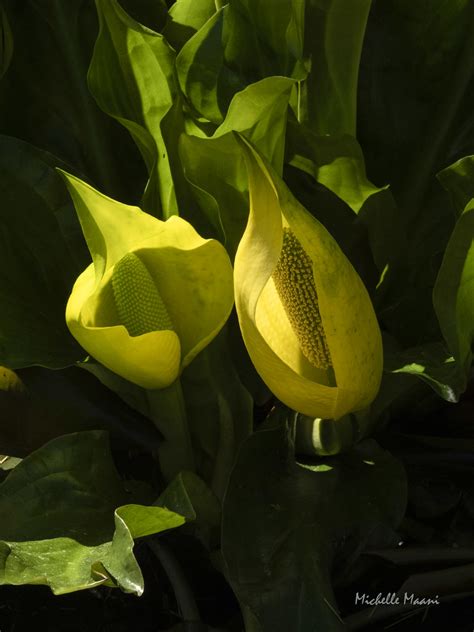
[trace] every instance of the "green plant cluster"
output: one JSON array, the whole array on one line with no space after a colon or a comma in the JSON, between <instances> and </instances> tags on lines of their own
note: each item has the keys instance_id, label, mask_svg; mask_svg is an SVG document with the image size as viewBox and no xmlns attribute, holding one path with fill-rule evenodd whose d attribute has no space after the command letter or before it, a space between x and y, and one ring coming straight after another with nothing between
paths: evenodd
<instances>
[{"instance_id":1,"label":"green plant cluster","mask_svg":"<svg viewBox=\"0 0 474 632\"><path fill-rule=\"evenodd\" d=\"M466 574L474 554L472 463L473 455L472 351L474 328L474 4L469 0L227 0L0 0L0 366L0 585L43 584L57 594L109 586L140 597L146 585L133 547L146 546L169 578L183 625L197 624L201 617L187 577L204 565L232 589L239 609L213 623L230 632L335 632L358 628L413 608L413 602L372 615L353 600L359 585L377 586L379 564L416 566L393 591L428 598L432 589L448 600L474 591ZM423 565L431 551L435 564L452 574L433 584ZM199 548L199 561L177 549L190 540Z\"/></svg>"}]
</instances>

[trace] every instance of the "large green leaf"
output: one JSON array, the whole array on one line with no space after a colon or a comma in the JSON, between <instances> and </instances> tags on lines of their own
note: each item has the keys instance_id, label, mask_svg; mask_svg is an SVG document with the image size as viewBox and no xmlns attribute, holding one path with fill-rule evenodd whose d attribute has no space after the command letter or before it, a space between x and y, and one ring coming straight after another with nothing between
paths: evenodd
<instances>
[{"instance_id":1,"label":"large green leaf","mask_svg":"<svg viewBox=\"0 0 474 632\"><path fill-rule=\"evenodd\" d=\"M300 79L306 74L302 62L303 3L297 0L284 0L272 5L264 1L231 0L228 4L214 14L184 45L177 58L177 69L181 88L198 114L217 124L223 121L233 96L247 86L266 77L277 75Z\"/></svg>"},{"instance_id":2,"label":"large green leaf","mask_svg":"<svg viewBox=\"0 0 474 632\"><path fill-rule=\"evenodd\" d=\"M140 595L143 591L143 577L133 554L134 539L180 526L185 522L183 517L166 509L129 504L119 507L130 500L115 470L105 433L94 431L63 436L49 443L22 461L0 486L0 511L2 518L0 529L0 584L46 584L57 594L90 588L105 583L119 586L122 590Z\"/></svg>"},{"instance_id":3,"label":"large green leaf","mask_svg":"<svg viewBox=\"0 0 474 632\"><path fill-rule=\"evenodd\" d=\"M9 69L0 82L0 132L20 138L52 153L92 180L108 194L129 201L135 200L145 175L139 154L125 130L98 108L87 87L86 72L97 31L97 19L92 0L70 0L66 3L56 0L4 0L2 4L9 22L15 45Z\"/></svg>"},{"instance_id":4,"label":"large green leaf","mask_svg":"<svg viewBox=\"0 0 474 632\"><path fill-rule=\"evenodd\" d=\"M305 11L304 53L311 63L311 72L302 86L298 110L298 119L305 123L316 135L335 134L347 134L356 136L356 116L359 63L368 15L371 5L371 0L307 0Z\"/></svg>"},{"instance_id":5,"label":"large green leaf","mask_svg":"<svg viewBox=\"0 0 474 632\"><path fill-rule=\"evenodd\" d=\"M145 207L153 214L166 217L177 212L176 195L166 146L161 129L162 119L170 110L176 95L174 72L174 51L162 36L136 22L124 11L116 0L96 0L100 29L88 75L89 88L102 109L125 126L133 137L142 154L150 176L144 200Z\"/></svg>"},{"instance_id":6,"label":"large green leaf","mask_svg":"<svg viewBox=\"0 0 474 632\"><path fill-rule=\"evenodd\" d=\"M93 374L106 386L115 392L130 406L153 421L162 433L164 438L158 450L160 465L166 480L174 479L179 472L193 467L218 498L222 498L238 449L251 430L252 410L252 400L239 379L229 349L227 327L211 342L183 372L180 383L166 389L151 391L140 388L108 370L101 365L90 362L81 365ZM188 439L192 447L192 460L185 453Z\"/></svg>"},{"instance_id":7,"label":"large green leaf","mask_svg":"<svg viewBox=\"0 0 474 632\"><path fill-rule=\"evenodd\" d=\"M232 131L243 133L260 151L267 158L280 176L283 168L286 125L286 117L291 91L295 82L291 79L283 77L268 77L247 87L233 97L224 121L213 134L213 138L218 138Z\"/></svg>"},{"instance_id":8,"label":"large green leaf","mask_svg":"<svg viewBox=\"0 0 474 632\"><path fill-rule=\"evenodd\" d=\"M180 138L180 155L186 177L203 215L214 228L214 235L225 243L228 252L233 257L248 219L247 174L242 159L241 150L230 132L236 131L244 134L274 166L277 172L281 174L283 166L287 108L294 80L283 77L269 77L251 85L235 95L232 100L224 122L218 127L210 138L200 138L196 136L184 135Z\"/></svg>"},{"instance_id":9,"label":"large green leaf","mask_svg":"<svg viewBox=\"0 0 474 632\"><path fill-rule=\"evenodd\" d=\"M248 215L247 176L244 163L235 139L229 134L216 139L205 139L183 134L180 139L179 149L185 175L191 187L192 193L201 210L201 216L213 227L213 235L225 245L229 255L233 258L247 221Z\"/></svg>"},{"instance_id":10,"label":"large green leaf","mask_svg":"<svg viewBox=\"0 0 474 632\"><path fill-rule=\"evenodd\" d=\"M450 349L460 366L468 373L472 360L472 345L474 338L474 201L472 199L457 222L446 249L433 292L433 302L443 335Z\"/></svg>"},{"instance_id":11,"label":"large green leaf","mask_svg":"<svg viewBox=\"0 0 474 632\"><path fill-rule=\"evenodd\" d=\"M472 132L473 112L469 105L474 87L472 80L474 65L473 42L474 6L470 0L428 0L424 2L413 2L409 0L387 0L383 2L375 2L369 18L360 71L358 135L366 157L369 175L377 183L389 182L393 185L396 198L402 197L403 206L413 206L413 213L417 212L432 178L437 171L474 149Z\"/></svg>"},{"instance_id":12,"label":"large green leaf","mask_svg":"<svg viewBox=\"0 0 474 632\"><path fill-rule=\"evenodd\" d=\"M83 354L66 328L64 314L67 298L83 261L83 244L78 240L79 228L64 186L53 167L59 163L54 157L17 139L0 136L0 193L1 207L0 292L2 307L0 318L0 363L15 368L36 364L56 368L74 363Z\"/></svg>"},{"instance_id":13,"label":"large green leaf","mask_svg":"<svg viewBox=\"0 0 474 632\"><path fill-rule=\"evenodd\" d=\"M305 126L290 121L288 129L287 161L293 166L314 177L315 180L333 192L351 207L354 212L358 213L368 199L373 195L385 189L374 186L367 178L363 155L359 145L354 137L347 135L317 135Z\"/></svg>"},{"instance_id":14,"label":"large green leaf","mask_svg":"<svg viewBox=\"0 0 474 632\"><path fill-rule=\"evenodd\" d=\"M108 430L116 447L127 450L134 444L146 452L151 452L157 449L161 438L160 434L147 419L129 407L95 378L76 367L53 371L40 367L29 367L14 372L4 368L0 372L0 418L4 420L0 426L0 451L6 454L24 457L50 440L63 434L87 430L99 429Z\"/></svg>"},{"instance_id":15,"label":"large green leaf","mask_svg":"<svg viewBox=\"0 0 474 632\"><path fill-rule=\"evenodd\" d=\"M350 564L369 542L381 545L392 541L393 530L399 524L405 509L406 495L404 471L399 463L373 441L365 441L349 453L304 464L295 462L286 424L257 432L243 446L233 472L224 503L222 547L227 569L227 575L249 619L248 630L296 631L321 630L328 632L343 630L344 626L338 614L331 582L331 570L337 565L341 573L347 572Z\"/></svg>"},{"instance_id":16,"label":"large green leaf","mask_svg":"<svg viewBox=\"0 0 474 632\"><path fill-rule=\"evenodd\" d=\"M473 75L474 63L472 30L474 23L474 4L465 1L429 0L425 3L414 3L407 0L390 0L382 3L375 3L369 19L360 75L358 137L366 158L369 177L379 184L389 182L399 209L375 224L379 252L392 243L397 247L387 259L375 300L379 317L385 328L406 348L440 342L442 335L432 306L432 294L441 261L456 219L449 196L435 179L436 173L451 162L474 150L472 130L472 108L467 107L474 89ZM396 238L391 237L396 218Z\"/></svg>"}]
</instances>

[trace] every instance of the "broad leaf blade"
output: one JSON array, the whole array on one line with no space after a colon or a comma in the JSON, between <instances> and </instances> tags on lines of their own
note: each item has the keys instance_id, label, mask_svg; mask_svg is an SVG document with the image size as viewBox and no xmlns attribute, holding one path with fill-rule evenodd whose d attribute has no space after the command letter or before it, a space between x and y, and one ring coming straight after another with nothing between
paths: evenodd
<instances>
[{"instance_id":1,"label":"broad leaf blade","mask_svg":"<svg viewBox=\"0 0 474 632\"><path fill-rule=\"evenodd\" d=\"M314 177L316 181L323 185L334 193L357 213L370 197L386 188L375 187L367 178L363 154L359 145L354 137L347 135L324 135L318 136L305 126L290 122L288 128L288 145L286 149L288 162L295 167Z\"/></svg>"},{"instance_id":2,"label":"broad leaf blade","mask_svg":"<svg viewBox=\"0 0 474 632\"><path fill-rule=\"evenodd\" d=\"M168 13L168 20L163 31L163 34L176 51L179 51L184 45L213 15L216 11L216 4L215 0L183 0L178 0L172 6Z\"/></svg>"},{"instance_id":3,"label":"broad leaf blade","mask_svg":"<svg viewBox=\"0 0 474 632\"><path fill-rule=\"evenodd\" d=\"M299 119L318 135L333 134L349 134L355 137L356 129L356 116L359 63L371 0L308 0L306 4L305 21L305 56L311 60L311 72L302 87Z\"/></svg>"},{"instance_id":4,"label":"broad leaf blade","mask_svg":"<svg viewBox=\"0 0 474 632\"><path fill-rule=\"evenodd\" d=\"M53 157L17 139L1 136L0 141L0 196L2 209L0 263L0 292L2 307L0 318L0 363L15 368L38 364L52 368L64 367L81 358L82 352L66 328L64 314L67 298L83 261L83 244L78 241L79 226L75 219L65 188L54 169L57 162Z\"/></svg>"},{"instance_id":5,"label":"broad leaf blade","mask_svg":"<svg viewBox=\"0 0 474 632\"><path fill-rule=\"evenodd\" d=\"M375 2L369 18L360 70L358 136L365 153L369 175L377 182L391 182L396 197L403 196L405 204L419 205L435 173L451 162L468 153L473 153L472 134L473 111L467 104L471 102L473 61L472 44L473 5L469 0L432 0L422 3L405 0L387 0L383 2ZM464 93L470 80L470 93Z\"/></svg>"},{"instance_id":6,"label":"broad leaf blade","mask_svg":"<svg viewBox=\"0 0 474 632\"><path fill-rule=\"evenodd\" d=\"M223 526L223 551L229 579L243 608L248 610L253 623L249 630L257 629L256 622L264 630L305 632L311 630L339 631L345 628L338 614L330 579L333 563L345 566L350 555L353 559L371 539L379 543L392 541L393 532L403 516L406 499L405 479L403 470L399 463L372 441L365 441L348 454L322 459L312 464L301 465L294 461L285 423L276 428L256 432L243 446L231 478L224 505ZM352 535L358 543L355 551L350 545Z\"/></svg>"},{"instance_id":7,"label":"broad leaf blade","mask_svg":"<svg viewBox=\"0 0 474 632\"><path fill-rule=\"evenodd\" d=\"M114 467L105 433L93 431L63 436L49 443L22 461L0 486L0 511L2 518L0 529L0 584L20 584L35 583L48 585L56 595L89 588L108 582L139 595L143 592L143 577L133 554L133 539L182 525L185 519L181 516L162 508L127 505L116 508L129 500Z\"/></svg>"},{"instance_id":8,"label":"broad leaf blade","mask_svg":"<svg viewBox=\"0 0 474 632\"><path fill-rule=\"evenodd\" d=\"M136 178L140 179L139 169L142 168L139 154L126 132L98 108L88 89L86 80L87 68L97 33L97 21L92 0L70 0L66 3L47 0L4 0L2 3L10 24L15 46L9 69L0 82L0 132L20 138L52 153L76 168L77 172L89 177L107 194L124 199L133 199L138 193Z\"/></svg>"},{"instance_id":9,"label":"broad leaf blade","mask_svg":"<svg viewBox=\"0 0 474 632\"><path fill-rule=\"evenodd\" d=\"M279 175L281 175L283 166L287 111L291 91L295 82L291 79L284 77L269 77L253 84L235 95L230 104L225 120L214 133L213 138L218 138L232 131L241 132L254 144L273 166Z\"/></svg>"},{"instance_id":10,"label":"broad leaf blade","mask_svg":"<svg viewBox=\"0 0 474 632\"><path fill-rule=\"evenodd\" d=\"M304 16L302 1L281 0L276 5L260 0L251 3L244 0L232 0L214 15L185 43L177 58L177 70L181 88L197 113L214 123L220 124L224 119L233 96L247 86L260 80L274 75L301 79L307 74L302 60L303 54L302 45Z\"/></svg>"}]
</instances>

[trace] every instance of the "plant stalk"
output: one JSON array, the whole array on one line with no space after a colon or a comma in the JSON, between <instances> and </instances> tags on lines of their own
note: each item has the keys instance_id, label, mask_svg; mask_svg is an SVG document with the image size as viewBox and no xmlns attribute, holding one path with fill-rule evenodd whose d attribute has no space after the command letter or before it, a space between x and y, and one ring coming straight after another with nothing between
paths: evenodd
<instances>
[{"instance_id":1,"label":"plant stalk","mask_svg":"<svg viewBox=\"0 0 474 632\"><path fill-rule=\"evenodd\" d=\"M173 589L180 613L183 619L183 625L185 632L201 632L203 628L198 608L192 591L181 566L169 547L161 541L151 539L147 543L161 564L168 578Z\"/></svg>"}]
</instances>

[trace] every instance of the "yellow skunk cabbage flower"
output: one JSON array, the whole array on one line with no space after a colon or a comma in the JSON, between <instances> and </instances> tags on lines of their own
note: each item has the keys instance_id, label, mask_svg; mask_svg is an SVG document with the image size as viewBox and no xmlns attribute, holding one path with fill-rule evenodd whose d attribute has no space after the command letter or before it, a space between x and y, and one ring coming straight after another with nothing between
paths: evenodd
<instances>
[{"instance_id":1,"label":"yellow skunk cabbage flower","mask_svg":"<svg viewBox=\"0 0 474 632\"><path fill-rule=\"evenodd\" d=\"M61 171L74 203L93 262L78 278L72 290L66 309L66 322L71 333L88 353L108 368L131 382L148 389L165 388L175 381L181 371L217 334L227 320L233 305L233 284L231 263L223 246L215 240L202 238L185 219L173 216L166 221L161 221L133 206L125 205L103 195L74 176Z\"/></svg>"},{"instance_id":2,"label":"yellow skunk cabbage flower","mask_svg":"<svg viewBox=\"0 0 474 632\"><path fill-rule=\"evenodd\" d=\"M249 176L250 208L249 220L236 254L234 269L235 301L243 338L252 361L260 375L272 392L287 406L309 417L336 420L351 412L365 409L377 394L381 378L383 361L381 335L372 304L365 287L351 264L327 230L299 204L282 181L271 172L256 151L245 141L241 139Z\"/></svg>"}]
</instances>

